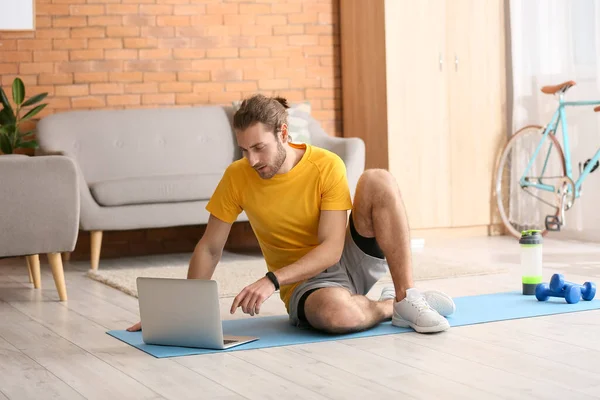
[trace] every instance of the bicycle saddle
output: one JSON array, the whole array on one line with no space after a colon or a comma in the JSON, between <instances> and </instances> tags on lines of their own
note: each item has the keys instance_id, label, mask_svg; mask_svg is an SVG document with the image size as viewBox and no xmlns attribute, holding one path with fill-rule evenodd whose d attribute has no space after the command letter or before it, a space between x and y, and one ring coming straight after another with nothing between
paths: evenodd
<instances>
[{"instance_id":1,"label":"bicycle saddle","mask_svg":"<svg viewBox=\"0 0 600 400\"><path fill-rule=\"evenodd\" d=\"M560 91L565 92L571 87L577 84L573 81L568 81L560 84L556 85L545 86L541 88L541 91L546 94L554 94Z\"/></svg>"}]
</instances>

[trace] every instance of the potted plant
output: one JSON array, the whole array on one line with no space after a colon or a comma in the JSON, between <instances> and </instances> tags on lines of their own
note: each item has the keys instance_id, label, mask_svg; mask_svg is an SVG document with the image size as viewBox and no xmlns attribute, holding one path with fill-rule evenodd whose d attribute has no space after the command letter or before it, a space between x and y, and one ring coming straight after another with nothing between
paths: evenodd
<instances>
[{"instance_id":1,"label":"potted plant","mask_svg":"<svg viewBox=\"0 0 600 400\"><path fill-rule=\"evenodd\" d=\"M4 91L0 86L0 102L3 107L0 111L0 151L5 154L11 154L18 149L34 149L38 147L38 143L35 139L31 139L31 135L35 134L35 129L24 132L21 132L22 123L29 121L43 109L48 105L46 103L35 105L42 101L49 93L42 93L25 100L25 87L21 79L17 77L13 80L12 87L12 97L14 104L14 109ZM25 108L35 106L34 107L25 112Z\"/></svg>"}]
</instances>

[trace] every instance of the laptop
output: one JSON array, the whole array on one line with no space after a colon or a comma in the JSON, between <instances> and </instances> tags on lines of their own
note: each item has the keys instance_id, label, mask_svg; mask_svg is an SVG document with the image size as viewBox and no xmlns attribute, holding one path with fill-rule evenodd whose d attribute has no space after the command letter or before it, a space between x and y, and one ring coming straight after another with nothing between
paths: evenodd
<instances>
[{"instance_id":1,"label":"laptop","mask_svg":"<svg viewBox=\"0 0 600 400\"><path fill-rule=\"evenodd\" d=\"M258 340L258 337L246 336L232 336L223 334L217 282L213 280L161 278L137 277L137 284L143 340L145 344L214 349L225 349Z\"/></svg>"}]
</instances>

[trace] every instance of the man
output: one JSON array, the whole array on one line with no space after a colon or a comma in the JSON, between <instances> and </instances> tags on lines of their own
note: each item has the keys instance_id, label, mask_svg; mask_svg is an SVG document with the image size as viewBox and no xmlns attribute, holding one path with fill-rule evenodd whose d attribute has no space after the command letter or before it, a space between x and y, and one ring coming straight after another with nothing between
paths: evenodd
<instances>
[{"instance_id":1,"label":"man","mask_svg":"<svg viewBox=\"0 0 600 400\"><path fill-rule=\"evenodd\" d=\"M190 261L187 279L211 279L220 258L232 224L241 212L245 211L258 240L269 270L266 276L246 287L235 297L230 312L234 313L239 308L252 316L259 314L262 303L278 289L288 312L291 323L333 333L344 333L364 330L391 318L393 325L412 328L418 332L437 332L447 330L450 325L443 315L450 315L456 308L451 298L437 290L421 294L413 285L408 224L399 189L392 175L384 170L366 170L360 178L352 205L344 162L336 154L314 146L291 143L287 125L286 99L255 95L243 101L233 120L237 143L245 156L228 167L207 206L211 215L204 235L197 245ZM378 302L364 296L389 268L395 288L385 288ZM140 330L139 323L127 330ZM348 226L348 210L351 210Z\"/></svg>"}]
</instances>

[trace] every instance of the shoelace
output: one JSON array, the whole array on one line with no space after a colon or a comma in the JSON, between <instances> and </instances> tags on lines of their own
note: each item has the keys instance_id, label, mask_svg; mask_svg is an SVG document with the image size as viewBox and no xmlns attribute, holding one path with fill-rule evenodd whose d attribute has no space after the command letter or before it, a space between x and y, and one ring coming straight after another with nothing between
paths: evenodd
<instances>
[{"instance_id":1,"label":"shoelace","mask_svg":"<svg viewBox=\"0 0 600 400\"><path fill-rule=\"evenodd\" d=\"M419 310L417 311L423 311L432 310L431 306L428 303L422 295L417 298L412 300L411 299L412 304Z\"/></svg>"}]
</instances>

